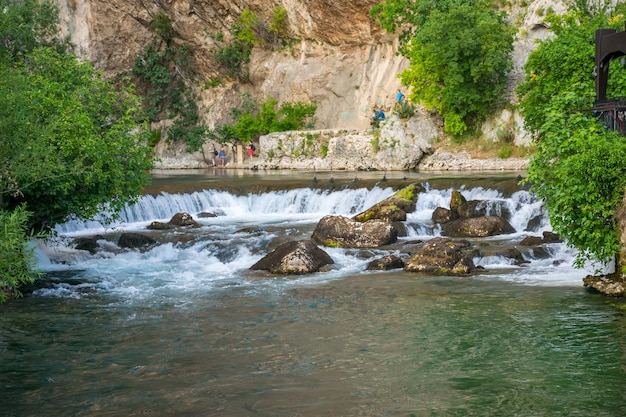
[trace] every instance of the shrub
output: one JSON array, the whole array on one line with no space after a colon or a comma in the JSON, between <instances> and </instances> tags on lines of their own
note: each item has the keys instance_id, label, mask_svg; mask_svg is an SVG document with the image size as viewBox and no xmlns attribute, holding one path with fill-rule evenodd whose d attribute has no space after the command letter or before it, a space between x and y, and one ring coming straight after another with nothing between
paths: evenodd
<instances>
[{"instance_id":1,"label":"shrub","mask_svg":"<svg viewBox=\"0 0 626 417\"><path fill-rule=\"evenodd\" d=\"M21 296L19 289L22 285L33 282L34 278L40 273L33 271L33 266L35 265L34 248L30 247L26 239L27 233L27 226L30 214L23 205L12 211L0 211L0 303L5 301L8 296L12 296L17 297Z\"/></svg>"}]
</instances>

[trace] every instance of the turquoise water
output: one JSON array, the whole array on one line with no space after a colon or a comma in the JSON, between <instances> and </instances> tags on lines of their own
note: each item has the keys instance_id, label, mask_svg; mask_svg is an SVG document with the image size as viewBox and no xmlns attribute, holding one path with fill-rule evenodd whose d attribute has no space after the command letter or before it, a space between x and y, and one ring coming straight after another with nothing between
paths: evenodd
<instances>
[{"instance_id":1,"label":"turquoise water","mask_svg":"<svg viewBox=\"0 0 626 417\"><path fill-rule=\"evenodd\" d=\"M395 271L374 274L363 269L369 257L380 253L327 250L337 263L334 271L298 277L276 277L248 270L277 240L307 236L321 207L332 200L339 211L366 198L361 192L314 194L304 191L292 198L299 204L285 204L285 195L260 195L239 199L229 194L209 195L235 215L209 220L199 229L187 232L175 231L166 237L170 241L145 252L115 252L107 242L102 256L67 256L63 264L50 264L43 287L24 298L0 306L0 416L530 416L626 416L626 319L621 302L584 290L581 279L584 273L567 266L573 255L560 247L551 248L552 260L531 259L525 266L504 265L497 257L490 260L484 273L464 278L438 277ZM437 231L419 226L428 215L421 213L412 218L414 239ZM513 197L473 188L467 194L510 201ZM251 235L238 232L239 227L257 222L263 230ZM441 191L423 197L422 202L441 200ZM522 231L504 239L514 243L527 233ZM520 215L529 207L515 203ZM503 241L488 240L488 245L502 245ZM282 201L279 211L270 208ZM187 197L197 203L201 196Z\"/></svg>"},{"instance_id":2,"label":"turquoise water","mask_svg":"<svg viewBox=\"0 0 626 417\"><path fill-rule=\"evenodd\" d=\"M5 306L0 323L2 415L11 416L254 416L621 416L626 410L625 340L625 316L600 296L587 293L583 288L534 287L484 279L420 278L398 274L368 274L312 286L290 286L286 278L273 285L234 285L182 301L165 297L142 306L129 307L96 295L77 300L30 297Z\"/></svg>"}]
</instances>

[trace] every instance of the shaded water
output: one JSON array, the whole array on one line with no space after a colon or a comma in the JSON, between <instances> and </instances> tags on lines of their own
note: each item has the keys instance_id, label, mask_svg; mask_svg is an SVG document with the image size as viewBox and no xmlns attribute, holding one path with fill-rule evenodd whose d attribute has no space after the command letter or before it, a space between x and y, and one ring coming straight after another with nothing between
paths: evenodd
<instances>
[{"instance_id":1,"label":"shaded water","mask_svg":"<svg viewBox=\"0 0 626 417\"><path fill-rule=\"evenodd\" d=\"M626 317L610 300L582 289L581 280L586 273L569 267L573 254L562 245L550 248L550 260L529 258L529 264L515 267L494 256L484 260L486 271L470 278L433 277L399 270L382 273L364 272L369 254L329 248L337 266L331 272L299 277L273 277L246 269L279 241L306 237L318 219L328 211L343 214L370 205L367 195L376 195L375 201L393 192L385 189L347 191L341 186L323 192L299 191L276 195L269 191L241 197L222 185L224 191L194 194L193 184L218 180L210 176L182 175L158 179L172 192L185 188L186 198L177 194L143 202L118 228L136 231L155 218L138 214L164 204L199 205L202 211L221 205L229 214L204 221L202 229L165 235L166 242L146 252L118 252L109 241L98 256L67 253L64 264L42 262L49 272L46 285L25 298L0 306L0 416L619 416L626 415ZM534 209L532 196L498 192L472 183L463 194L502 201L516 210L511 219L519 233L479 244L499 246L550 227L539 221L533 233L523 230ZM444 184L440 190L433 186L407 221L410 236L389 251L403 254L412 239L428 239L439 232L428 223L429 213L449 196L448 184L459 179L430 179ZM221 178L233 187L262 187L279 177ZM61 228L68 236L94 233L96 226L71 224ZM238 232L239 227L258 223L261 232L250 234ZM503 184L495 178L482 180L481 184ZM282 188L292 188L289 175Z\"/></svg>"}]
</instances>

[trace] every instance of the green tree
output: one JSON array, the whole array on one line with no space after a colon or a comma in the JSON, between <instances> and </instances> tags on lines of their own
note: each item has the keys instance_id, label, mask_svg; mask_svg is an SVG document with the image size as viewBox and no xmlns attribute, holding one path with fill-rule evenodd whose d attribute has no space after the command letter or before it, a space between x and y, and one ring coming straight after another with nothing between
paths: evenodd
<instances>
[{"instance_id":1,"label":"green tree","mask_svg":"<svg viewBox=\"0 0 626 417\"><path fill-rule=\"evenodd\" d=\"M13 210L25 203L32 213L31 225L42 231L71 217L91 218L106 205L113 213L140 194L142 188L149 180L149 170L152 166L152 152L146 145L149 130L141 127L137 118L140 114L140 101L130 90L118 91L94 71L90 63L79 63L75 56L58 53L49 49L39 49L31 53L24 62L13 65L0 65L0 129L3 164L0 179L1 193L0 210Z\"/></svg>"},{"instance_id":2,"label":"green tree","mask_svg":"<svg viewBox=\"0 0 626 417\"><path fill-rule=\"evenodd\" d=\"M406 52L406 47L410 44L414 34L427 23L431 13L437 11L445 13L451 8L467 2L469 0L386 0L374 6L370 11L370 15L379 22L383 29L391 33L396 33L397 30L401 28L400 39L400 50L404 55Z\"/></svg>"},{"instance_id":3,"label":"green tree","mask_svg":"<svg viewBox=\"0 0 626 417\"><path fill-rule=\"evenodd\" d=\"M17 1L11 0L0 0L0 59L15 60L23 59L25 55L31 52L37 47L46 46L54 48L61 52L66 51L69 46L69 38L59 37L58 24L58 6L54 1L26 0Z\"/></svg>"},{"instance_id":4,"label":"green tree","mask_svg":"<svg viewBox=\"0 0 626 417\"><path fill-rule=\"evenodd\" d=\"M285 38L287 35L287 20L288 16L286 8L280 6L276 6L272 12L272 17L270 22L268 26L268 31L274 36L275 40L278 38Z\"/></svg>"},{"instance_id":5,"label":"green tree","mask_svg":"<svg viewBox=\"0 0 626 417\"><path fill-rule=\"evenodd\" d=\"M167 131L169 140L186 143L188 152L194 152L200 149L206 135L206 128L200 124L195 94L191 88L187 88L185 79L183 74L191 74L191 52L188 44L177 47L171 45L174 34L169 18L162 14L157 14L152 25L159 38L154 40L144 48L143 54L136 57L132 72L139 81L139 89L144 97L143 106L148 117L154 122L165 119L174 119L173 125Z\"/></svg>"},{"instance_id":6,"label":"green tree","mask_svg":"<svg viewBox=\"0 0 626 417\"><path fill-rule=\"evenodd\" d=\"M262 43L263 38L259 33L263 30L263 26L259 17L253 12L248 9L245 9L235 23L232 24L230 32L232 40L221 47L217 50L216 57L217 62L224 68L229 76L239 78L247 82L249 77L248 66L253 45ZM222 43L224 42L223 34L219 33L214 38L215 41Z\"/></svg>"},{"instance_id":7,"label":"green tree","mask_svg":"<svg viewBox=\"0 0 626 417\"><path fill-rule=\"evenodd\" d=\"M491 2L487 0L410 1L398 0L388 0L372 9L372 15L377 17L385 29L395 31L399 26L408 27L403 33L401 52L410 60L409 67L400 74L402 83L411 88L410 100L423 103L428 109L436 109L444 119L446 132L455 135L461 135L469 128L474 127L502 103L508 73L512 67L511 56L514 30L508 26L505 15L495 11Z\"/></svg>"},{"instance_id":8,"label":"green tree","mask_svg":"<svg viewBox=\"0 0 626 417\"><path fill-rule=\"evenodd\" d=\"M543 41L530 56L525 67L526 78L518 88L521 109L525 119L525 125L532 135L538 151L531 160L527 180L531 185L531 190L544 200L552 226L572 246L579 250L575 263L579 268L587 261L606 262L614 258L620 249L613 215L621 203L626 185L626 138L605 129L593 115L591 109L595 101L594 68L595 30L599 28L620 28L623 20L603 13L594 14L580 8L565 16L552 16L548 18L556 36ZM626 96L626 72L613 62L610 71L609 97Z\"/></svg>"},{"instance_id":9,"label":"green tree","mask_svg":"<svg viewBox=\"0 0 626 417\"><path fill-rule=\"evenodd\" d=\"M58 38L58 9L51 1L26 0L22 1L0 0L0 140L0 302L9 293L19 296L19 287L34 278L32 249L28 246L27 237L49 229L57 223L72 218L91 218L105 207L113 215L126 204L136 199L150 179L149 172L153 165L151 149L144 144L150 133L140 122L140 100L133 92L132 86L121 81L117 88L108 82L87 63L80 63L75 56L68 53L69 39Z\"/></svg>"}]
</instances>

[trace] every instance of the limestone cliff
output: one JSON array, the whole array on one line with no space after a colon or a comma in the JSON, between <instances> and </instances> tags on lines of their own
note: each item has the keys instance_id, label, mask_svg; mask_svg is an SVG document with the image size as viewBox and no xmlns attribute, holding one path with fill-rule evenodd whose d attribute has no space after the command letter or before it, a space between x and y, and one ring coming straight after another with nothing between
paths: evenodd
<instances>
[{"instance_id":1,"label":"limestone cliff","mask_svg":"<svg viewBox=\"0 0 626 417\"><path fill-rule=\"evenodd\" d=\"M397 75L408 62L397 54L396 37L384 33L369 17L369 11L379 0L142 0L59 0L64 28L71 34L78 53L109 75L129 70L146 45L156 36L150 26L158 12L167 15L172 23L175 43L191 45L194 69L197 74L195 85L201 95L206 124L212 126L230 106L229 100L236 91L248 91L260 96L271 94L280 101L309 100L319 103L318 120L321 128L357 128L366 126L371 104L391 105L395 90L400 87ZM297 41L287 48L276 50L260 47L253 51L250 66L250 84L230 83L218 88L202 88L208 80L221 74L215 59L215 42L210 35L227 31L245 9L249 9L266 22L271 20L272 11L277 6L284 7L287 13L286 25L289 38ZM520 27L514 58L513 82L519 78L525 58L537 37L546 37L547 29L540 24L545 10L550 9L558 13L564 10L562 2L553 0L536 0L523 7L514 6L519 2L514 2L508 11L514 24Z\"/></svg>"},{"instance_id":2,"label":"limestone cliff","mask_svg":"<svg viewBox=\"0 0 626 417\"><path fill-rule=\"evenodd\" d=\"M406 64L405 59L396 55L396 39L379 29L369 17L369 10L378 0L337 1L323 0L151 0L60 0L63 24L71 34L77 51L101 70L110 75L129 70L146 45L156 36L149 26L158 12L167 15L172 23L175 43L191 45L194 72L198 75L193 84L202 100L201 107L205 122L210 128L223 117L234 104L239 92L249 92L258 97L263 97L269 94L281 101L313 101L318 104L317 127L354 128L367 126L370 107L373 103L391 106L395 90L400 86L397 75ZM204 87L209 79L222 75L215 59L216 44L210 35L220 32L226 33L244 9L250 9L264 21L270 21L273 8L277 6L284 7L287 12L286 24L289 38L293 40L291 46L275 50L261 46L254 49L251 57L249 83L225 82L223 86L210 88Z\"/></svg>"},{"instance_id":3,"label":"limestone cliff","mask_svg":"<svg viewBox=\"0 0 626 417\"><path fill-rule=\"evenodd\" d=\"M132 69L135 59L156 36L150 25L158 14L166 15L172 24L174 45L190 44L194 79L187 80L200 98L199 105L203 123L211 129L223 123L232 107L240 105L240 93L247 92L256 97L272 96L280 101L312 101L318 104L316 129L368 129L372 105L390 108L400 83L397 76L409 62L397 54L397 38L382 31L369 16L369 11L379 0L93 0L56 0L60 3L63 26L71 34L77 53L109 76ZM253 49L249 66L249 83L225 79L215 57L217 45L214 35L219 32L228 33L231 26L246 8L252 11L264 22L270 21L273 9L279 5L287 11L286 30L290 44L279 49L261 45ZM511 75L510 100L514 101L513 88L521 76L523 64L536 39L550 35L548 29L541 24L546 9L559 13L565 9L559 0L535 0L528 5L521 1L510 2L508 12L513 24L520 28L515 47L514 57L515 67ZM527 142L521 119L515 112L506 111L485 125L483 132L493 137L501 126L507 126L515 133L517 143ZM200 154L189 164L183 161L189 159L182 147L172 149L163 142L157 150L160 156L170 161L181 160L170 167L207 166ZM209 87L208 81L220 76L224 82L216 87ZM442 131L428 132L431 142L442 136Z\"/></svg>"}]
</instances>

